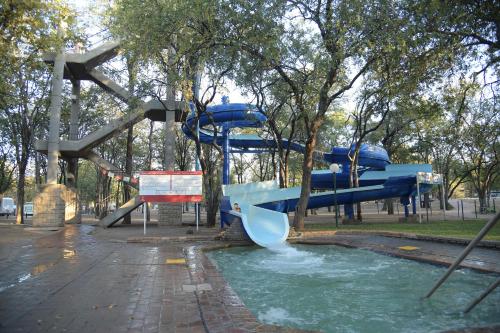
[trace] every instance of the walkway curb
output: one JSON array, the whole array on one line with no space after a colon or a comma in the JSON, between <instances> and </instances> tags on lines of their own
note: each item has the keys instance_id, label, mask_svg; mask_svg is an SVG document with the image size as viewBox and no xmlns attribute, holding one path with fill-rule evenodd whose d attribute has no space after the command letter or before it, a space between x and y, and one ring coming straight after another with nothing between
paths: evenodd
<instances>
[{"instance_id":1,"label":"walkway curb","mask_svg":"<svg viewBox=\"0 0 500 333\"><path fill-rule=\"evenodd\" d=\"M213 241L215 236L209 235L205 236L141 236L131 237L127 238L127 243L141 243L158 244L170 242L185 242L208 241Z\"/></svg>"}]
</instances>

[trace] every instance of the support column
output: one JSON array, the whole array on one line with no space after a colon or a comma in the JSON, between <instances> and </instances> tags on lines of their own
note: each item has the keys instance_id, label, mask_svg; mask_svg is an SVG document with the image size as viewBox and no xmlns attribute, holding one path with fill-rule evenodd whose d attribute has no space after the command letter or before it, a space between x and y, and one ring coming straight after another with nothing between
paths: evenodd
<instances>
[{"instance_id":1,"label":"support column","mask_svg":"<svg viewBox=\"0 0 500 333\"><path fill-rule=\"evenodd\" d=\"M174 134L175 126L175 113L171 111L166 110L165 132L164 153L164 170L174 170L175 164L175 132ZM160 203L159 208L158 225L161 226L178 224L182 224L182 207L183 203ZM175 90L172 84L172 77L168 77L167 98L167 102L169 106L175 104ZM169 50L169 70L172 70L173 64L173 59L175 51L172 47Z\"/></svg>"},{"instance_id":2,"label":"support column","mask_svg":"<svg viewBox=\"0 0 500 333\"><path fill-rule=\"evenodd\" d=\"M405 196L400 198L400 201L404 208L404 217L400 217L399 220L400 223L411 223L415 222L415 217L414 215L410 215L409 213L410 197Z\"/></svg>"},{"instance_id":3,"label":"support column","mask_svg":"<svg viewBox=\"0 0 500 333\"><path fill-rule=\"evenodd\" d=\"M193 90L193 94L196 99L199 100L199 98L201 83L202 72L201 65L197 65L199 66L195 76ZM201 220L201 209L200 203L196 203L195 206L195 214L196 226L198 232L198 227L199 223ZM201 168L200 162L198 156L196 156L195 159L195 170L200 172ZM196 135L199 139L199 121L197 122L196 131Z\"/></svg>"},{"instance_id":4,"label":"support column","mask_svg":"<svg viewBox=\"0 0 500 333\"><path fill-rule=\"evenodd\" d=\"M47 184L52 185L57 184L58 161L59 151L59 139L60 123L62 103L62 92L64 72L65 56L64 51L64 44L63 44L56 56L54 61L54 65L51 90L50 107L49 111L50 115L49 131L48 136L47 173ZM63 38L63 29L61 25L58 31L58 37Z\"/></svg>"},{"instance_id":5,"label":"support column","mask_svg":"<svg viewBox=\"0 0 500 333\"><path fill-rule=\"evenodd\" d=\"M416 196L414 195L410 198L412 198L412 214L415 215L417 214L417 209Z\"/></svg>"},{"instance_id":6,"label":"support column","mask_svg":"<svg viewBox=\"0 0 500 333\"><path fill-rule=\"evenodd\" d=\"M223 184L225 185L229 185L230 183L230 152L229 135L230 131L229 126L225 125L224 123L222 134L224 142L223 147Z\"/></svg>"},{"instance_id":7,"label":"support column","mask_svg":"<svg viewBox=\"0 0 500 333\"><path fill-rule=\"evenodd\" d=\"M72 158L68 160L67 173L67 193L66 200L67 198L66 206L65 219L66 223L81 223L81 217L79 197L77 189L78 169L78 158ZM69 140L78 140L80 105L80 96L81 86L79 80L72 80L71 110L69 132Z\"/></svg>"},{"instance_id":8,"label":"support column","mask_svg":"<svg viewBox=\"0 0 500 333\"><path fill-rule=\"evenodd\" d=\"M165 129L166 133L164 145L164 170L174 170L175 164L175 135L174 131L175 127L175 113L173 112L166 111L166 116ZM159 203L159 209L158 224L159 226L181 224L182 222L182 203Z\"/></svg>"},{"instance_id":9,"label":"support column","mask_svg":"<svg viewBox=\"0 0 500 333\"><path fill-rule=\"evenodd\" d=\"M345 215L343 220L342 221L343 225L344 224L354 223L354 211L353 204L344 204L344 213Z\"/></svg>"},{"instance_id":10,"label":"support column","mask_svg":"<svg viewBox=\"0 0 500 333\"><path fill-rule=\"evenodd\" d=\"M50 119L48 139L47 184L40 187L40 192L35 196L34 203L34 208L33 227L55 227L64 226L64 220L65 204L64 200L65 190L65 186L57 183L58 162L59 148L59 135L62 100L62 93L65 59L63 37L64 39L64 27L65 23L61 22L58 31L58 38L61 42L61 46L55 58L54 65L51 89L50 106Z\"/></svg>"}]
</instances>

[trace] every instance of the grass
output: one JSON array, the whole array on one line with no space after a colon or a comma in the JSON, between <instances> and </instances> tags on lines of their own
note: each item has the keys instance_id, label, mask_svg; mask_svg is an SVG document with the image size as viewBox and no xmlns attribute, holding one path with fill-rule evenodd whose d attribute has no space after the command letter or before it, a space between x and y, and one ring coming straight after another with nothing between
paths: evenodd
<instances>
[{"instance_id":1,"label":"grass","mask_svg":"<svg viewBox=\"0 0 500 333\"><path fill-rule=\"evenodd\" d=\"M405 233L409 233L428 236L437 236L458 238L467 239L471 239L476 236L482 227L486 224L487 220L467 220L463 221L435 221L421 224L415 223L365 223L358 225L339 225L338 230L334 224L306 224L306 230L313 230L317 231L322 230L363 231L398 232ZM500 241L500 223L497 223L489 232L484 239L491 240Z\"/></svg>"}]
</instances>

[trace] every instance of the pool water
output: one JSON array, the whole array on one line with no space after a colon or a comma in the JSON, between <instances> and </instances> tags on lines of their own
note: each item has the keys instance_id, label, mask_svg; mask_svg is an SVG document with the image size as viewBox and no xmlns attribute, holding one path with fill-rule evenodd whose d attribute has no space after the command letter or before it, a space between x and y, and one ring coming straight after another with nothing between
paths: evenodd
<instances>
[{"instance_id":1,"label":"pool water","mask_svg":"<svg viewBox=\"0 0 500 333\"><path fill-rule=\"evenodd\" d=\"M207 253L227 281L245 304L261 322L282 326L327 332L439 332L447 329L484 326L500 324L500 290L496 290L466 316L461 312L495 280L499 275L478 273L465 269L457 270L451 276L430 299L422 299L444 272L446 268L379 254L367 250L328 246L294 245L272 250L253 247L230 248Z\"/></svg>"}]
</instances>

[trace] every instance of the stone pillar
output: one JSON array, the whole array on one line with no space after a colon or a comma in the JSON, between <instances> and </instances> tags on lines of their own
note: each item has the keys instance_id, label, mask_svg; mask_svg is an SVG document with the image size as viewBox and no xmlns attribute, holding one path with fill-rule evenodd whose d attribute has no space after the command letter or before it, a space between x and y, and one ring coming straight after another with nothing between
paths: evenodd
<instances>
[{"instance_id":1,"label":"stone pillar","mask_svg":"<svg viewBox=\"0 0 500 333\"><path fill-rule=\"evenodd\" d=\"M174 225L178 225L182 224L182 203L159 203L158 208L158 226Z\"/></svg>"},{"instance_id":2,"label":"stone pillar","mask_svg":"<svg viewBox=\"0 0 500 333\"><path fill-rule=\"evenodd\" d=\"M67 171L67 186L68 186L66 198L66 204L67 210L65 216L66 223L81 223L81 215L79 197L77 189L78 169L78 158L72 158L68 160ZM71 107L69 134L69 140L78 140L80 105L80 80L72 80L72 93L71 98L72 102Z\"/></svg>"},{"instance_id":3,"label":"stone pillar","mask_svg":"<svg viewBox=\"0 0 500 333\"><path fill-rule=\"evenodd\" d=\"M61 22L58 31L58 36L61 41L61 46L55 58L52 81L50 103L50 119L48 139L47 183L46 185L40 187L40 191L35 195L33 225L35 227L59 227L64 225L65 211L64 193L65 189L64 185L57 184L58 161L59 149L59 135L62 100L62 91L64 75L64 66L65 62L64 45L62 42L64 35L64 29L65 23Z\"/></svg>"},{"instance_id":4,"label":"stone pillar","mask_svg":"<svg viewBox=\"0 0 500 333\"><path fill-rule=\"evenodd\" d=\"M35 195L34 202L34 206L33 227L60 227L64 226L65 214L65 203L64 198L66 189L64 185L60 184L46 184L40 186L40 191Z\"/></svg>"}]
</instances>

